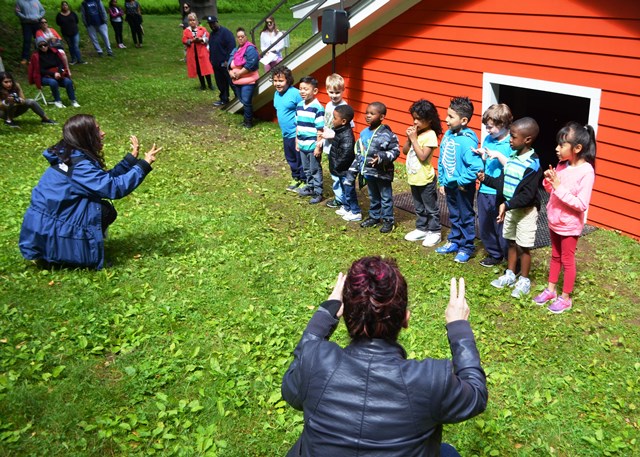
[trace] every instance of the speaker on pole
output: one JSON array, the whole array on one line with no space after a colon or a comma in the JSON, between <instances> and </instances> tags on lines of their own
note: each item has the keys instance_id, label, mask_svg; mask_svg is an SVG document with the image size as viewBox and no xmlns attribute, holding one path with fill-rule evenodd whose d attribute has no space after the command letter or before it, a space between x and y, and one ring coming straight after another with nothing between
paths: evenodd
<instances>
[{"instance_id":1,"label":"speaker on pole","mask_svg":"<svg viewBox=\"0 0 640 457\"><path fill-rule=\"evenodd\" d=\"M322 41L326 44L346 44L348 41L348 35L349 23L346 11L342 10L327 9L323 11L322 20Z\"/></svg>"}]
</instances>

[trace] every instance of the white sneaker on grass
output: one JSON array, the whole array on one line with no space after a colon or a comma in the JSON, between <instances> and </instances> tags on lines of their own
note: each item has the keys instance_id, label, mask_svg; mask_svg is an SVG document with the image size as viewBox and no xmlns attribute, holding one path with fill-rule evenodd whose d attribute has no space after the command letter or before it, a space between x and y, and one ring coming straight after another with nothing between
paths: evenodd
<instances>
[{"instance_id":1,"label":"white sneaker on grass","mask_svg":"<svg viewBox=\"0 0 640 457\"><path fill-rule=\"evenodd\" d=\"M441 233L439 232L434 232L428 231L425 236L423 240L422 245L425 247L432 247L436 245L441 242Z\"/></svg>"},{"instance_id":2,"label":"white sneaker on grass","mask_svg":"<svg viewBox=\"0 0 640 457\"><path fill-rule=\"evenodd\" d=\"M404 239L411 242L424 240L428 232L417 229L415 229L405 235Z\"/></svg>"},{"instance_id":3,"label":"white sneaker on grass","mask_svg":"<svg viewBox=\"0 0 640 457\"><path fill-rule=\"evenodd\" d=\"M362 219L362 215L361 213L357 213L347 212L346 214L341 217L346 221L350 222L354 222L361 221Z\"/></svg>"},{"instance_id":4,"label":"white sneaker on grass","mask_svg":"<svg viewBox=\"0 0 640 457\"><path fill-rule=\"evenodd\" d=\"M342 216L346 215L349 212L344 208L346 207L342 206L340 208L335 211L335 212L337 215Z\"/></svg>"},{"instance_id":5,"label":"white sneaker on grass","mask_svg":"<svg viewBox=\"0 0 640 457\"><path fill-rule=\"evenodd\" d=\"M53 103L55 107L60 108L65 108L65 105L61 104L63 103L59 101L54 101L54 103Z\"/></svg>"},{"instance_id":6,"label":"white sneaker on grass","mask_svg":"<svg viewBox=\"0 0 640 457\"><path fill-rule=\"evenodd\" d=\"M81 106L76 100L72 100L74 101L71 101L71 106L75 108L79 108Z\"/></svg>"},{"instance_id":7,"label":"white sneaker on grass","mask_svg":"<svg viewBox=\"0 0 640 457\"><path fill-rule=\"evenodd\" d=\"M520 276L511 294L511 296L515 298L519 298L530 293L530 279Z\"/></svg>"},{"instance_id":8,"label":"white sneaker on grass","mask_svg":"<svg viewBox=\"0 0 640 457\"><path fill-rule=\"evenodd\" d=\"M516 283L516 279L515 275L512 271L507 269L505 274L494 280L491 283L492 286L501 289L507 286L512 287Z\"/></svg>"}]
</instances>

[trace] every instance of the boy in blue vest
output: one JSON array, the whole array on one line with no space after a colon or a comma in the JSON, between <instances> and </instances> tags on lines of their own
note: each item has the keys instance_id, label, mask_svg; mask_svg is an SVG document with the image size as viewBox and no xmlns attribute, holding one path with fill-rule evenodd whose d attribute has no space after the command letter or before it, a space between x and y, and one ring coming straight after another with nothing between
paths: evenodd
<instances>
[{"instance_id":1,"label":"boy in blue vest","mask_svg":"<svg viewBox=\"0 0 640 457\"><path fill-rule=\"evenodd\" d=\"M531 146L540 131L536 121L528 116L514 122L510 128L510 145L513 152L504 166L503 172L497 179L482 172L478 172L478 179L484 184L497 190L499 206L497 221L504 222L503 235L509 241L508 258L508 268L503 275L491 282L495 288L514 287L511 296L518 298L530 292L529 274L531 262L530 248L534 247L537 224L538 211L540 204L538 197L538 186L542 176L539 158ZM518 247L521 251L521 277L516 281L515 271L518 258Z\"/></svg>"},{"instance_id":2,"label":"boy in blue vest","mask_svg":"<svg viewBox=\"0 0 640 457\"><path fill-rule=\"evenodd\" d=\"M306 178L304 173L300 156L300 152L296 148L296 114L297 106L302 100L299 90L293 86L294 82L293 76L291 70L285 66L277 66L271 70L272 81L276 91L274 95L274 105L277 115L278 123L282 131L284 155L291 171L292 182L287 186L287 190L294 192L306 182Z\"/></svg>"},{"instance_id":3,"label":"boy in blue vest","mask_svg":"<svg viewBox=\"0 0 640 457\"><path fill-rule=\"evenodd\" d=\"M322 146L318 139L324 129L324 109L316 97L318 90L318 80L311 76L307 76L300 79L299 89L302 100L298 104L296 110L296 149L300 154L302 165L306 179L306 186L297 191L301 197L311 196L309 203L314 204L320 203L323 199L322 193L323 189L323 180L321 162Z\"/></svg>"},{"instance_id":4,"label":"boy in blue vest","mask_svg":"<svg viewBox=\"0 0 640 457\"><path fill-rule=\"evenodd\" d=\"M456 253L454 260L459 263L467 263L475 249L475 218L474 205L476 177L483 167L482 160L474 151L478 145L477 135L467 126L473 114L474 107L468 97L456 97L451 99L450 105L447 112L446 122L449 128L441 141L438 168L439 194L446 197L451 227L447 242L434 251L440 254Z\"/></svg>"}]
</instances>

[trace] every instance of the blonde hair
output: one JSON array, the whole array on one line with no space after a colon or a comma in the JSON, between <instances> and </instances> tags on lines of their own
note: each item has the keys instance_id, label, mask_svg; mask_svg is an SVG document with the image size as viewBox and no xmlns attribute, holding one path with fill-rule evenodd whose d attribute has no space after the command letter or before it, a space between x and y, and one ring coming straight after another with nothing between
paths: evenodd
<instances>
[{"instance_id":1,"label":"blonde hair","mask_svg":"<svg viewBox=\"0 0 640 457\"><path fill-rule=\"evenodd\" d=\"M511 111L508 105L503 103L499 104L493 104L483 113L482 118L482 123L486 125L490 119L496 127L500 128L504 128L508 129L513 121L513 116Z\"/></svg>"},{"instance_id":2,"label":"blonde hair","mask_svg":"<svg viewBox=\"0 0 640 457\"><path fill-rule=\"evenodd\" d=\"M193 12L191 13L189 13L187 17L188 19L192 19L192 18L196 20L197 23L198 21L197 14Z\"/></svg>"},{"instance_id":3,"label":"blonde hair","mask_svg":"<svg viewBox=\"0 0 640 457\"><path fill-rule=\"evenodd\" d=\"M327 75L326 82L326 89L329 90L335 89L336 90L343 90L345 89L345 85L343 77L338 74L335 73L328 76Z\"/></svg>"}]
</instances>

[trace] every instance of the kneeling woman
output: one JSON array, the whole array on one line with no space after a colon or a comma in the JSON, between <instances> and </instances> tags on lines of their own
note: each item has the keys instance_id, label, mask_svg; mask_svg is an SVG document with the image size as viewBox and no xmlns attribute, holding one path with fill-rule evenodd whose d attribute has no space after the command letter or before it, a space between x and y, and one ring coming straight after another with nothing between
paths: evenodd
<instances>
[{"instance_id":1,"label":"kneeling woman","mask_svg":"<svg viewBox=\"0 0 640 457\"><path fill-rule=\"evenodd\" d=\"M117 215L113 206L107 199L123 198L139 186L150 171L159 149L154 144L143 159L138 159L139 145L136 136L131 136L132 152L112 169L107 171L102 151L104 134L93 116L81 114L70 117L63 127L63 140L43 152L50 165L32 192L31 203L25 214L20 235L19 246L22 255L28 260L43 260L51 263L103 269L104 263L104 240L106 231Z\"/></svg>"}]
</instances>

